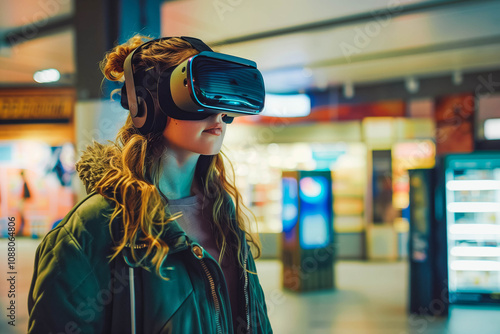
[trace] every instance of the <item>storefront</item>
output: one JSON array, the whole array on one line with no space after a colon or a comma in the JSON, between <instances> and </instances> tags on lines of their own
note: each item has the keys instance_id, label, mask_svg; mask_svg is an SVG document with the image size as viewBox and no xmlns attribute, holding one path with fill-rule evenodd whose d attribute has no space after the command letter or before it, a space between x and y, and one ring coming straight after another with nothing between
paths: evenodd
<instances>
[{"instance_id":1,"label":"storefront","mask_svg":"<svg viewBox=\"0 0 500 334\"><path fill-rule=\"evenodd\" d=\"M338 258L361 259L396 259L406 257L408 222L405 212L409 202L408 169L433 167L435 157L435 146L433 141L435 130L433 119L428 117L405 118L405 103L392 101L363 105L365 112L356 114L360 107L355 105L338 107L336 114L326 107L316 107L310 116L300 119L280 118L263 118L255 120L236 121L228 128L223 149L234 165L237 185L257 219L265 257L278 257L280 252L279 235L282 230L282 197L281 180L282 170L329 170L332 174L335 242ZM336 115L332 120L324 114ZM351 108L355 113L342 111Z\"/></svg>"},{"instance_id":2,"label":"storefront","mask_svg":"<svg viewBox=\"0 0 500 334\"><path fill-rule=\"evenodd\" d=\"M42 237L63 217L75 203L74 179L75 151L74 115L75 93L73 89L59 88L55 89L5 89L0 91L0 236L7 236L7 217L16 217L16 235L21 236Z\"/></svg>"}]
</instances>

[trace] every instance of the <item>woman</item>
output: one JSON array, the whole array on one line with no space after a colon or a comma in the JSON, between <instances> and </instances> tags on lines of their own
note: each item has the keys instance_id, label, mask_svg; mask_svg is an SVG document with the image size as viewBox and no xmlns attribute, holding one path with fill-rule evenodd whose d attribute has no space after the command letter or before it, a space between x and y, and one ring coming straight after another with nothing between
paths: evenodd
<instances>
[{"instance_id":1,"label":"woman","mask_svg":"<svg viewBox=\"0 0 500 334\"><path fill-rule=\"evenodd\" d=\"M248 219L242 210L241 195L226 175L221 149L227 122L232 121L226 114L220 113L196 120L175 119L158 112L158 96L164 92L155 92L154 84L150 90L155 104L155 130L145 134L129 115L125 124L118 133L116 143L109 145L96 144L88 149L77 164L77 169L90 195L74 207L57 228L48 233L37 250L34 274L28 300L30 333L272 333L263 292L258 279L254 261L247 241L255 245L259 256L260 248L245 226ZM132 53L134 76L172 68L199 52L200 46L183 38L168 38L153 41L146 45L144 36L135 36L126 43L115 47L102 61L102 68L107 80L123 80L125 59ZM122 89L122 105L128 108L127 98L128 86Z\"/></svg>"}]
</instances>

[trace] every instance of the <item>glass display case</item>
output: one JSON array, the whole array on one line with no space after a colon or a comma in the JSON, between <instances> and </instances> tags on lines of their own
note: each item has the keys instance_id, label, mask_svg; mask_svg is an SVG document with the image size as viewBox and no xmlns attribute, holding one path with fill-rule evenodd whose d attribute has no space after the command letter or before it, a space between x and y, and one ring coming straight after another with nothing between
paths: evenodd
<instances>
[{"instance_id":1,"label":"glass display case","mask_svg":"<svg viewBox=\"0 0 500 334\"><path fill-rule=\"evenodd\" d=\"M450 155L445 158L445 204L447 231L449 290L451 302L500 302L500 155L500 151L489 153L478 153L458 155Z\"/></svg>"}]
</instances>

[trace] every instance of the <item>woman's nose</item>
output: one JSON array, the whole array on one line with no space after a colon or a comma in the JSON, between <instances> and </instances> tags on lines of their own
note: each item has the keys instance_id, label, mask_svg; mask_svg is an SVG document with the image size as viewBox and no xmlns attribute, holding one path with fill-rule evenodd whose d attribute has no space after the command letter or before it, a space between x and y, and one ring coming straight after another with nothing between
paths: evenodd
<instances>
[{"instance_id":1,"label":"woman's nose","mask_svg":"<svg viewBox=\"0 0 500 334\"><path fill-rule=\"evenodd\" d=\"M216 117L216 119L222 121L222 118L225 116L227 116L227 114L223 113L218 113Z\"/></svg>"}]
</instances>

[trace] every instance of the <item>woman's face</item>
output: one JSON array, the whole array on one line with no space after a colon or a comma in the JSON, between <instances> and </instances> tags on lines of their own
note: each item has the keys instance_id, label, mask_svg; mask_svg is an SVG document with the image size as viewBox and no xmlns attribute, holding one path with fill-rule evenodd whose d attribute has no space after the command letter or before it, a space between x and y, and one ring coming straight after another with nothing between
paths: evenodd
<instances>
[{"instance_id":1,"label":"woman's face","mask_svg":"<svg viewBox=\"0 0 500 334\"><path fill-rule=\"evenodd\" d=\"M218 113L210 116L202 120L179 120L168 117L166 126L163 134L167 141L169 147L176 149L181 149L203 155L213 155L218 154L221 148L227 124L222 121L222 117L226 114ZM214 130L208 131L208 129L214 127L220 128L220 130Z\"/></svg>"}]
</instances>

